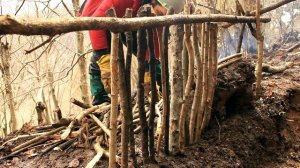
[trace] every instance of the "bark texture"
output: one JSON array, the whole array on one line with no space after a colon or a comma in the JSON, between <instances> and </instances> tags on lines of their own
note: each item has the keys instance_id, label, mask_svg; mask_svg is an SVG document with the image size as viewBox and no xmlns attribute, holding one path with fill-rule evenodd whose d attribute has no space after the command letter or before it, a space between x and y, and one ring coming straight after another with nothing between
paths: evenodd
<instances>
[{"instance_id":1,"label":"bark texture","mask_svg":"<svg viewBox=\"0 0 300 168\"><path fill-rule=\"evenodd\" d=\"M151 28L163 26L168 26L176 24L196 23L213 22L227 22L231 23L250 22L252 23L256 21L255 17L236 16L230 15L213 14L209 15L178 15L166 16L149 17L137 18L125 18L103 17L72 18L38 19L30 20L6 15L0 16L0 35L9 34L34 35L48 35L52 36L57 34L61 34L76 31L87 30L108 29L114 32L135 31L142 28ZM265 18L261 18L261 22L269 22L271 18Z\"/></svg>"},{"instance_id":2,"label":"bark texture","mask_svg":"<svg viewBox=\"0 0 300 168\"><path fill-rule=\"evenodd\" d=\"M183 101L182 97L183 93L183 86L182 67L182 63L183 35L184 29L182 25L177 25L175 26L171 26L170 29L171 35L170 39L171 43L169 49L170 56L174 59L171 60L171 69L170 67L171 74L170 78L171 86L170 110L170 119L169 117L170 122L169 143L169 149L171 153L177 152L179 149L179 119L181 106Z\"/></svg>"},{"instance_id":3,"label":"bark texture","mask_svg":"<svg viewBox=\"0 0 300 168\"><path fill-rule=\"evenodd\" d=\"M5 100L8 105L11 117L11 127L12 131L16 131L18 126L17 115L17 111L16 113L14 98L13 94L13 90L11 80L11 69L10 65L11 57L9 51L9 45L8 43L4 44L5 43L0 42L0 51L1 65L1 69L3 76L3 80L5 87L6 100Z\"/></svg>"}]
</instances>

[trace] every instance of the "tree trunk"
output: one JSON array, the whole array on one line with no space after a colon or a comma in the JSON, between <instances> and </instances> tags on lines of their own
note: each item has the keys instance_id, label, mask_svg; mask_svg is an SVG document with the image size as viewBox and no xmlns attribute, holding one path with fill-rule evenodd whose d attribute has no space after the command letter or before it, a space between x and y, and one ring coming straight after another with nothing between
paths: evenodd
<instances>
[{"instance_id":1,"label":"tree trunk","mask_svg":"<svg viewBox=\"0 0 300 168\"><path fill-rule=\"evenodd\" d=\"M55 94L55 87L53 85L54 82L53 73L50 68L49 61L49 55L51 48L52 47L49 47L46 52L46 65L45 63L47 74L47 78L49 85L50 90L50 94L52 98L54 104L54 108L55 106L53 113L54 111L54 114L50 116L53 116L53 121L55 122L59 121L59 120L61 117L62 116L58 101L57 96Z\"/></svg>"},{"instance_id":2,"label":"tree trunk","mask_svg":"<svg viewBox=\"0 0 300 168\"><path fill-rule=\"evenodd\" d=\"M264 38L261 31L261 23L259 19L260 15L260 8L261 8L260 4L260 0L256 0L256 16L257 20L256 24L257 36L257 41L258 51L257 56L258 54L256 69L255 68L256 84L256 95L257 97L260 93L261 89L262 71L263 52L263 42Z\"/></svg>"},{"instance_id":3,"label":"tree trunk","mask_svg":"<svg viewBox=\"0 0 300 168\"><path fill-rule=\"evenodd\" d=\"M80 87L82 95L82 99L85 104L90 105L90 99L88 82L87 67L87 62L83 54L84 52L84 37L83 32L76 32L77 44L77 53L80 58L78 63L80 70ZM79 0L72 0L73 6L76 15L76 13L78 13L80 7L79 6Z\"/></svg>"},{"instance_id":4,"label":"tree trunk","mask_svg":"<svg viewBox=\"0 0 300 168\"><path fill-rule=\"evenodd\" d=\"M5 86L6 102L7 102L11 117L11 127L12 131L16 131L18 127L17 113L15 109L15 105L12 87L11 78L11 72L10 65L11 57L9 51L9 47L8 43L4 44L5 43L0 42L1 56L0 54L1 59L2 71L3 75L3 79Z\"/></svg>"},{"instance_id":5,"label":"tree trunk","mask_svg":"<svg viewBox=\"0 0 300 168\"><path fill-rule=\"evenodd\" d=\"M183 25L175 25L177 26L172 26L170 27L171 37L170 42L171 40L171 45L169 49L170 56L172 57L171 62L171 80L170 78L171 85L171 89L170 110L170 119L169 145L169 149L171 153L177 152L179 149L179 118L181 106L183 101L182 98L183 88L182 65L183 35L184 30L183 29Z\"/></svg>"}]
</instances>

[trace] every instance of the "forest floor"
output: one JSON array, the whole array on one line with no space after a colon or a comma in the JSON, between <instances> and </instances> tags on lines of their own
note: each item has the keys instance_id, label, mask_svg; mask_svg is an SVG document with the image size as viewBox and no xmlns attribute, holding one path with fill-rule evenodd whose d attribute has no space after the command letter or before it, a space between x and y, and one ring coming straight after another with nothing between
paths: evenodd
<instances>
[{"instance_id":1,"label":"forest floor","mask_svg":"<svg viewBox=\"0 0 300 168\"><path fill-rule=\"evenodd\" d=\"M226 113L222 117L215 115L209 127L204 133L200 144L186 148L185 153L175 156L167 156L161 155L157 157L158 165L147 165L142 167L173 167L180 168L189 167L193 168L202 167L218 167L222 168L231 167L260 167L269 168L300 167L300 72L300 51L299 49L289 53L279 51L269 54L265 61L273 65L278 65L286 61L292 61L296 64L282 73L274 74L264 74L262 96L258 100L254 100L250 102L240 102L239 99L243 99L245 95L241 93L234 94L227 102ZM71 148L66 152L53 151L42 156L29 156L33 153L28 152L18 156L14 157L10 160L0 161L0 167L51 167L55 168L74 167L85 167L88 162L94 157L95 153L93 149L77 148ZM107 159L102 159L96 167L107 167ZM141 156L140 148L137 148L137 154ZM5 152L0 152L1 157Z\"/></svg>"}]
</instances>

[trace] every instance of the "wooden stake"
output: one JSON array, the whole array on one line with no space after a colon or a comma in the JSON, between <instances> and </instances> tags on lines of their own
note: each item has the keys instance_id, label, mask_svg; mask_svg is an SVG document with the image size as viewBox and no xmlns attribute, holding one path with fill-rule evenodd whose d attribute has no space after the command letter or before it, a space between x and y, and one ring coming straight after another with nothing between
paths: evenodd
<instances>
[{"instance_id":1,"label":"wooden stake","mask_svg":"<svg viewBox=\"0 0 300 168\"><path fill-rule=\"evenodd\" d=\"M118 64L119 44L119 34L117 33L112 33L111 46L111 58L110 62L111 74L111 108L110 121L110 125L111 135L109 141L109 168L115 168L116 166L117 136L117 126L118 106L118 96L119 92L118 81ZM107 11L107 15L111 17L115 17L116 15L114 9L111 9Z\"/></svg>"},{"instance_id":2,"label":"wooden stake","mask_svg":"<svg viewBox=\"0 0 300 168\"><path fill-rule=\"evenodd\" d=\"M199 110L198 112L196 130L195 141L198 142L199 142L201 134L202 126L204 115L206 105L207 101L207 93L208 87L207 89L208 71L208 57L210 53L209 52L209 37L210 23L206 23L204 37L205 39L204 44L204 48L201 48L204 49L204 53L202 56L202 76L203 74L202 83L202 96Z\"/></svg>"},{"instance_id":3,"label":"wooden stake","mask_svg":"<svg viewBox=\"0 0 300 168\"><path fill-rule=\"evenodd\" d=\"M198 43L197 32L197 26L195 25L194 24L192 29L193 31L193 44L195 56L196 63L197 69L196 74L197 76L196 85L193 102L192 107L190 120L189 127L190 144L193 144L195 140L195 128L196 120L198 112L199 105L201 102L201 91L202 85L201 87L202 81L202 67L201 56L202 55L204 54L204 44L205 38L204 34L205 28L205 24L202 24L201 29L202 31L201 36L201 55L200 54Z\"/></svg>"},{"instance_id":4,"label":"wooden stake","mask_svg":"<svg viewBox=\"0 0 300 168\"><path fill-rule=\"evenodd\" d=\"M128 80L124 77L126 77L126 73L124 56L123 45L121 41L119 43L119 59L118 63L119 73L120 101L121 109L122 113L121 114L122 118L122 122L121 145L122 152L121 156L122 160L121 161L121 165L123 168L127 168L128 166L128 154L129 134L129 130L131 126L132 122L131 118L132 114L129 107L129 103L131 104L129 97L131 93L127 91L128 87L126 81Z\"/></svg>"},{"instance_id":5,"label":"wooden stake","mask_svg":"<svg viewBox=\"0 0 300 168\"><path fill-rule=\"evenodd\" d=\"M130 32L125 32L127 49L125 71L126 84L128 93L128 104L130 115L129 113L130 120L129 118L130 126L129 131L130 155L131 155L134 167L138 167L137 162L135 148L135 143L134 132L133 117L132 113L131 88L131 67L133 47L133 41L132 32L128 31ZM131 18L132 16L132 9L126 9L125 17L127 18Z\"/></svg>"},{"instance_id":6,"label":"wooden stake","mask_svg":"<svg viewBox=\"0 0 300 168\"><path fill-rule=\"evenodd\" d=\"M188 112L189 102L190 98L190 94L192 86L194 79L194 52L191 39L191 25L187 24L185 26L185 39L184 44L185 44L188 55L188 73L186 85L184 91L183 103L181 108L179 124L179 146L181 150L184 148L185 142L185 136L188 136L188 134L189 133L185 132L185 125L186 119ZM188 8L187 11L191 11L190 10L186 5L186 8Z\"/></svg>"},{"instance_id":7,"label":"wooden stake","mask_svg":"<svg viewBox=\"0 0 300 168\"><path fill-rule=\"evenodd\" d=\"M163 116L162 118L163 122L162 129L162 133L158 140L157 146L157 150L159 150L160 144L161 139L162 141L162 134L164 137L164 150L165 154L169 154L169 148L168 150L169 144L169 123L170 105L170 101L169 97L170 93L169 88L169 75L168 56L168 42L169 32L169 28L170 27L166 26L163 28L162 39L162 50L160 50L161 70L162 91L163 103ZM172 8L168 10L167 14L170 15L174 13L174 11Z\"/></svg>"},{"instance_id":8,"label":"wooden stake","mask_svg":"<svg viewBox=\"0 0 300 168\"><path fill-rule=\"evenodd\" d=\"M256 96L259 96L261 91L261 85L262 75L262 71L263 53L263 40L264 40L262 35L261 28L261 23L259 18L260 16L260 9L261 7L260 0L256 0L256 20L257 38L258 54L257 52L258 59L257 57L257 62L255 74L256 78L256 89L255 87Z\"/></svg>"},{"instance_id":9,"label":"wooden stake","mask_svg":"<svg viewBox=\"0 0 300 168\"><path fill-rule=\"evenodd\" d=\"M208 91L207 106L205 110L205 114L202 126L202 129L206 127L209 123L211 117L212 105L214 97L215 88L217 83L217 59L218 61L217 54L217 40L218 26L215 24L211 24L210 41L209 39L210 47L210 48L209 66L210 66L209 74L208 85Z\"/></svg>"},{"instance_id":10,"label":"wooden stake","mask_svg":"<svg viewBox=\"0 0 300 168\"><path fill-rule=\"evenodd\" d=\"M171 37L170 42L171 40L169 51L171 56L173 57L171 65L171 80L170 78L171 86L170 111L170 116L169 120L170 120L169 144L169 148L170 152L174 153L178 152L179 148L179 119L181 107L183 100L183 96L182 69L182 65L183 33L183 25L175 25L177 26L172 26L170 27Z\"/></svg>"},{"instance_id":11,"label":"wooden stake","mask_svg":"<svg viewBox=\"0 0 300 168\"><path fill-rule=\"evenodd\" d=\"M155 109L155 104L157 101L156 79L156 58L154 50L153 33L153 29L147 29L147 38L148 50L150 58L149 63L150 68L150 72L151 82L150 80L151 92L150 110L149 123L149 160L151 163L155 163L155 153L154 140L155 142L154 135L154 129ZM151 8L149 7L147 8L148 16L152 15L151 14Z\"/></svg>"},{"instance_id":12,"label":"wooden stake","mask_svg":"<svg viewBox=\"0 0 300 168\"><path fill-rule=\"evenodd\" d=\"M146 120L144 103L144 85L145 65L146 45L146 33L145 29L142 29L137 31L137 51L138 67L137 88L137 102L139 111L140 123L142 131L141 135L142 151L143 163L147 163L149 155L148 148L148 125ZM140 17L148 16L145 13L145 9L139 8L141 9L138 15Z\"/></svg>"}]
</instances>

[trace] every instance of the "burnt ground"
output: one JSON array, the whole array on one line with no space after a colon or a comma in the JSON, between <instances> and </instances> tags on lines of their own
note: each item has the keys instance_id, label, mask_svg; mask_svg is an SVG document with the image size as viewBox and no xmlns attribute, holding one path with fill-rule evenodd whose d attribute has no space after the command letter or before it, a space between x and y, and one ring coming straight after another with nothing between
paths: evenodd
<instances>
[{"instance_id":1,"label":"burnt ground","mask_svg":"<svg viewBox=\"0 0 300 168\"><path fill-rule=\"evenodd\" d=\"M257 100L242 101L248 93L243 89L231 95L225 103L225 108L222 114L216 113L212 119L209 127L204 133L200 144L186 148L185 153L177 156L168 156L160 155L157 159L160 165L148 165L142 167L174 167L178 168L189 167L219 167L223 168L230 167L269 168L300 167L300 98L300 83L299 64L300 60L299 49L292 53L278 52L272 55L267 58L271 64L277 65L287 61L295 61L295 66L279 74L265 74L263 82L263 92L262 97ZM53 167L57 168L70 167L84 167L92 158L95 154L93 150L82 148L71 148L64 152L55 151L42 156L35 156L29 157L30 153L22 154L25 156L17 156L10 160L6 160L1 163L0 167ZM98 163L98 167L107 167L107 160L103 159ZM140 156L141 152L138 147L137 152Z\"/></svg>"}]
</instances>

